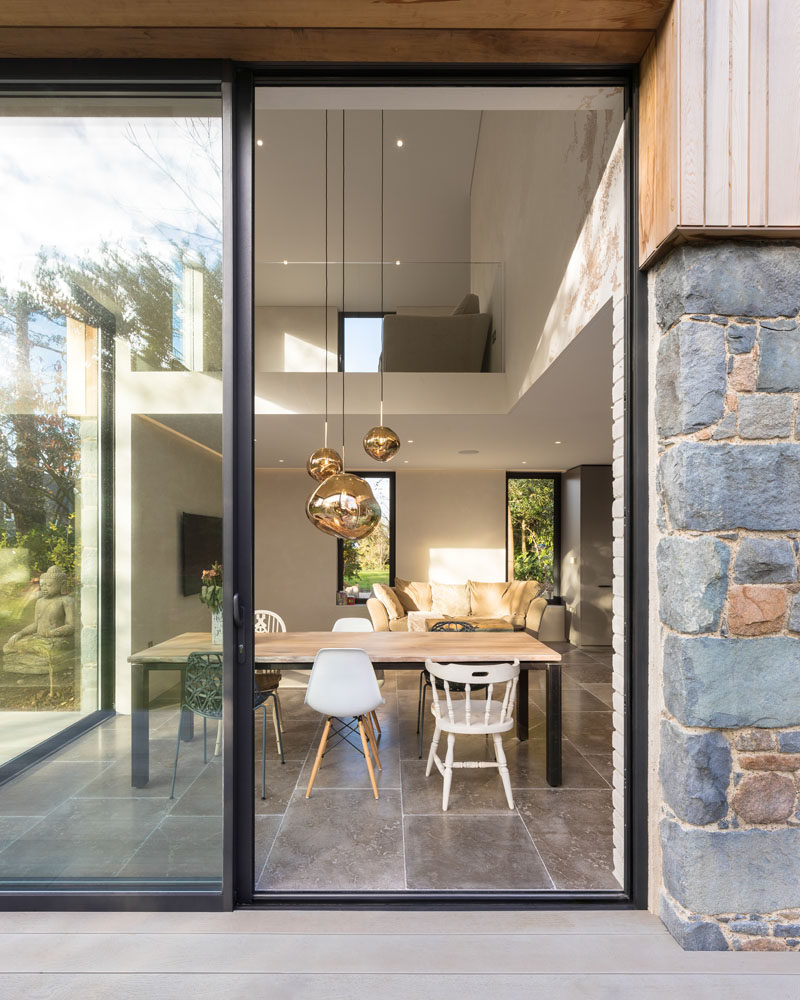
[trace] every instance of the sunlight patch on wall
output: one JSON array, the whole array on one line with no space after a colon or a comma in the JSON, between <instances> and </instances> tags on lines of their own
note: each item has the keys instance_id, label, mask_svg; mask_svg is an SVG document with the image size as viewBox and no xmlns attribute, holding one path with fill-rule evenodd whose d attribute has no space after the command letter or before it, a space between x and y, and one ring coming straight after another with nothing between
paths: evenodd
<instances>
[{"instance_id":1,"label":"sunlight patch on wall","mask_svg":"<svg viewBox=\"0 0 800 1000\"><path fill-rule=\"evenodd\" d=\"M505 548L494 549L490 548L431 548L429 552L429 580L442 583L464 583L468 580L487 582L497 582L506 580L506 555Z\"/></svg>"}]
</instances>

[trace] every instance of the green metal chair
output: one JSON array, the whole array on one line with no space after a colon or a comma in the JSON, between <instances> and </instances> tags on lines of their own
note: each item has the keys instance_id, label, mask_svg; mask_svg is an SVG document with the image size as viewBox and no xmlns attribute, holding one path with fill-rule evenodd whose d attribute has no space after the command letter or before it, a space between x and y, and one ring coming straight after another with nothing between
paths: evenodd
<instances>
[{"instance_id":1,"label":"green metal chair","mask_svg":"<svg viewBox=\"0 0 800 1000\"><path fill-rule=\"evenodd\" d=\"M181 723L184 709L203 717L203 749L204 763L207 763L207 720L221 720L223 701L223 658L221 653L193 652L188 657L179 718L178 734L170 797L174 799L174 793L181 740ZM253 703L254 711L261 708L263 712L262 756L262 788L261 799L266 797L266 767L267 701L271 698L278 700L274 690L260 690L254 680ZM284 756L280 727L276 727L282 761Z\"/></svg>"}]
</instances>

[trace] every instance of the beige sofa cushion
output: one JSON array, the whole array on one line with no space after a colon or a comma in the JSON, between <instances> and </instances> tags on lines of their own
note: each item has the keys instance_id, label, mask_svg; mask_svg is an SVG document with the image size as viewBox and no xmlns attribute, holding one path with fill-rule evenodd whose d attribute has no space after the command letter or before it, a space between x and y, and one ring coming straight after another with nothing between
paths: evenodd
<instances>
[{"instance_id":1,"label":"beige sofa cushion","mask_svg":"<svg viewBox=\"0 0 800 1000\"><path fill-rule=\"evenodd\" d=\"M405 616L405 611L395 592L391 587L381 584L373 584L373 591L376 597L386 609L390 622L394 620Z\"/></svg>"},{"instance_id":2,"label":"beige sofa cushion","mask_svg":"<svg viewBox=\"0 0 800 1000\"><path fill-rule=\"evenodd\" d=\"M427 582L409 581L396 577L394 589L396 595L405 612L414 611L430 611L432 607L431 584Z\"/></svg>"},{"instance_id":3,"label":"beige sofa cushion","mask_svg":"<svg viewBox=\"0 0 800 1000\"><path fill-rule=\"evenodd\" d=\"M543 588L541 583L533 581L511 581L507 592L512 623L517 626L524 626L527 613L530 604L539 594Z\"/></svg>"},{"instance_id":4,"label":"beige sofa cushion","mask_svg":"<svg viewBox=\"0 0 800 1000\"><path fill-rule=\"evenodd\" d=\"M408 632L408 616L389 621L389 632Z\"/></svg>"},{"instance_id":5,"label":"beige sofa cushion","mask_svg":"<svg viewBox=\"0 0 800 1000\"><path fill-rule=\"evenodd\" d=\"M433 582L431 585L432 606L431 610L437 615L459 618L469 616L470 612L470 599L467 587L463 584L442 584Z\"/></svg>"},{"instance_id":6,"label":"beige sofa cushion","mask_svg":"<svg viewBox=\"0 0 800 1000\"><path fill-rule=\"evenodd\" d=\"M511 614L511 610L504 598L509 585L508 581L496 582L478 582L469 580L467 584L470 597L470 613L474 616L492 618Z\"/></svg>"}]
</instances>

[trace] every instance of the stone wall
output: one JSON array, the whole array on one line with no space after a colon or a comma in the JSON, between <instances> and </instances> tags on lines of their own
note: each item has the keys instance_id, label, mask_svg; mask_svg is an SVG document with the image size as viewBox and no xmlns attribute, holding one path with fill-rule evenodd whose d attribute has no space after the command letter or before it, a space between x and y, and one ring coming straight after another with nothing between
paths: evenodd
<instances>
[{"instance_id":1,"label":"stone wall","mask_svg":"<svg viewBox=\"0 0 800 1000\"><path fill-rule=\"evenodd\" d=\"M800 950L800 414L800 246L781 243L722 242L678 248L653 273L651 364L655 364L655 423L658 439L656 554L660 641L653 660L663 662L663 709L660 721L661 843L663 884L659 904L662 920L687 949Z\"/></svg>"}]
</instances>

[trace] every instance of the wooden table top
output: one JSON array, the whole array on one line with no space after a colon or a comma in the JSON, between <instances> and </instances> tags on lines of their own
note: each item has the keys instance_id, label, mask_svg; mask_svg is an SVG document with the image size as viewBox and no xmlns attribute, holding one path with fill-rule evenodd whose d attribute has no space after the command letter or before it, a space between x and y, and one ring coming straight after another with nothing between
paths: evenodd
<instances>
[{"instance_id":1,"label":"wooden table top","mask_svg":"<svg viewBox=\"0 0 800 1000\"><path fill-rule=\"evenodd\" d=\"M319 631L258 634L255 639L255 662L280 663L311 663L321 648L362 648L376 663L424 662L427 657L450 662L472 662L484 660L519 660L525 662L560 662L561 655L525 632L497 633L484 632L464 633L444 633L371 632L357 633ZM221 646L211 644L209 632L191 632L182 634L133 654L128 659L133 663L164 662L185 663L190 652L221 652Z\"/></svg>"}]
</instances>

